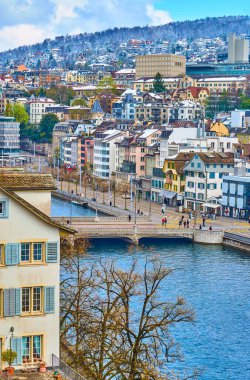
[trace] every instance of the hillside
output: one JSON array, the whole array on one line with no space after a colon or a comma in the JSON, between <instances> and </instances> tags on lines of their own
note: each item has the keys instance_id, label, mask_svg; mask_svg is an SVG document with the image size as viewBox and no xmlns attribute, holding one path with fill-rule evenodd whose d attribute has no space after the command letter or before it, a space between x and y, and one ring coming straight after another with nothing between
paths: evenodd
<instances>
[{"instance_id":1,"label":"hillside","mask_svg":"<svg viewBox=\"0 0 250 380\"><path fill-rule=\"evenodd\" d=\"M53 48L60 48L63 56L71 57L77 54L81 53L85 54L85 49L89 49L108 48L108 51L114 52L121 42L126 42L131 39L138 39L149 40L157 42L166 40L173 44L176 40L185 38L191 41L200 38L210 38L221 37L225 40L230 32L234 32L239 35L242 34L250 35L250 16L230 16L226 17L209 18L191 21L177 22L173 22L165 25L157 26L151 26L127 28L116 28L94 33L86 33L70 36L60 36L53 39L47 39L42 42L29 46L24 46L5 52L0 53L0 60L3 64L8 60L14 59L21 60L25 58L29 54L43 53Z\"/></svg>"}]
</instances>

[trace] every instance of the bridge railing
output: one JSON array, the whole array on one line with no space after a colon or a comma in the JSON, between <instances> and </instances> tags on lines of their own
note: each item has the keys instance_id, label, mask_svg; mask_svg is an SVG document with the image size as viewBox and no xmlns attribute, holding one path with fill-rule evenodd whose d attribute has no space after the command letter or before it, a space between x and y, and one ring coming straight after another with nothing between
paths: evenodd
<instances>
[{"instance_id":1,"label":"bridge railing","mask_svg":"<svg viewBox=\"0 0 250 380\"><path fill-rule=\"evenodd\" d=\"M95 223L95 225L98 221L100 223L113 222L113 223L120 222L128 222L128 216L102 216L98 216L98 220L97 220L95 216L93 217L88 217L82 216L84 217L70 217L72 218L66 217L53 217L52 219L59 222L63 223L67 223L70 218L72 224L73 223ZM138 221L141 223L142 222L148 222L148 217L144 216L140 216ZM132 225L132 220L131 223Z\"/></svg>"}]
</instances>

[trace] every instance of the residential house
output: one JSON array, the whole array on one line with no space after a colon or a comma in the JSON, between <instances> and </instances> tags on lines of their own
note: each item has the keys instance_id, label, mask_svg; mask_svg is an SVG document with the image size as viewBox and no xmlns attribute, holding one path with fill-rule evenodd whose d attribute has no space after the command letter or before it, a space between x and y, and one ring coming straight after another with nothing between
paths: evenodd
<instances>
[{"instance_id":1,"label":"residential house","mask_svg":"<svg viewBox=\"0 0 250 380\"><path fill-rule=\"evenodd\" d=\"M184 198L185 188L185 179L184 168L187 163L194 157L194 153L179 153L178 156L166 158L162 170L164 174L165 179L164 180L164 191L162 191L162 196L164 199L164 203L169 205L174 206L178 204L182 204Z\"/></svg>"},{"instance_id":2,"label":"residential house","mask_svg":"<svg viewBox=\"0 0 250 380\"><path fill-rule=\"evenodd\" d=\"M185 165L184 169L186 178L185 189L185 198L184 202L185 208L193 210L202 210L204 202L213 197L217 198L222 196L222 178L226 175L232 174L234 169L234 157L233 153L222 153L210 152L208 153L196 153L190 161L190 162Z\"/></svg>"},{"instance_id":3,"label":"residential house","mask_svg":"<svg viewBox=\"0 0 250 380\"><path fill-rule=\"evenodd\" d=\"M60 356L60 339L59 335L60 323L59 317L60 251L60 236L73 233L69 228L59 225L48 216L21 196L24 192L28 199L31 184L35 192L35 186L42 188L42 181L39 175L35 175L27 180L25 189L25 173L20 187L20 176L13 173L11 179L10 175L7 183L0 179L0 299L0 369L8 365L1 360L2 351L10 347L17 355L13 364L15 368L22 368L24 360L28 361L31 367L36 367L36 363L40 359L46 362L47 366L52 366L52 355ZM46 185L42 190L46 192Z\"/></svg>"},{"instance_id":4,"label":"residential house","mask_svg":"<svg viewBox=\"0 0 250 380\"><path fill-rule=\"evenodd\" d=\"M101 178L106 179L110 178L111 174L116 171L116 143L123 139L123 135L121 131L115 130L109 130L99 133L99 137L94 139L94 151L93 168L93 172L94 176Z\"/></svg>"}]
</instances>

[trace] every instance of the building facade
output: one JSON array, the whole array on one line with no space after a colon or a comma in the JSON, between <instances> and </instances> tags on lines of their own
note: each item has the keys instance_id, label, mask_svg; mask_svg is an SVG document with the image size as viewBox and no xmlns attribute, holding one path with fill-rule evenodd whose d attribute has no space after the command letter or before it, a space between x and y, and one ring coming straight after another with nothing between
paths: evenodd
<instances>
[{"instance_id":1,"label":"building facade","mask_svg":"<svg viewBox=\"0 0 250 380\"><path fill-rule=\"evenodd\" d=\"M155 76L158 72L164 77L175 77L182 76L186 74L186 57L178 55L172 54L154 54L150 55L136 56L136 79L143 78L151 78Z\"/></svg>"},{"instance_id":2,"label":"building facade","mask_svg":"<svg viewBox=\"0 0 250 380\"><path fill-rule=\"evenodd\" d=\"M232 174L234 170L234 158L232 153L218 153L212 152L210 153L196 153L190 161L184 168L186 178L185 189L185 197L184 204L185 208L193 210L203 210L203 205L209 198L218 198L222 196L222 178L227 175Z\"/></svg>"},{"instance_id":3,"label":"building facade","mask_svg":"<svg viewBox=\"0 0 250 380\"><path fill-rule=\"evenodd\" d=\"M15 118L11 117L6 117L0 116L0 153L2 156L6 154L18 153L20 150L20 123L15 121Z\"/></svg>"},{"instance_id":4,"label":"building facade","mask_svg":"<svg viewBox=\"0 0 250 380\"><path fill-rule=\"evenodd\" d=\"M1 361L1 352L9 348L16 352L17 356L13 364L17 368L22 368L24 361L28 361L34 367L39 359L45 361L48 366L52 366L52 353L59 357L59 286L60 280L59 276L60 256L60 235L64 233L70 233L70 230L57 224L48 216L17 194L18 189L20 195L24 192L29 193L30 188L20 187L20 183L13 174L14 179L5 181L5 187L0 187L0 301L0 368L5 368L8 364ZM35 194L35 177L31 185ZM15 193L9 189L16 187ZM25 181L25 175L23 175L23 184Z\"/></svg>"}]
</instances>

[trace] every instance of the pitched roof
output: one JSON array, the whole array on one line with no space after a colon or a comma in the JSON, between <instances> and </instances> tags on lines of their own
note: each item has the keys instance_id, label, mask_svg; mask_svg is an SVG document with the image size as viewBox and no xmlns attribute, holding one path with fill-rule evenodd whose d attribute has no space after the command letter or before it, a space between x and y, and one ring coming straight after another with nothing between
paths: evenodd
<instances>
[{"instance_id":1,"label":"pitched roof","mask_svg":"<svg viewBox=\"0 0 250 380\"><path fill-rule=\"evenodd\" d=\"M225 153L210 152L206 153L201 152L197 153L196 153L204 163L211 164L215 164L219 163L223 164L233 164L234 162L234 153L229 152Z\"/></svg>"},{"instance_id":2,"label":"pitched roof","mask_svg":"<svg viewBox=\"0 0 250 380\"><path fill-rule=\"evenodd\" d=\"M62 225L56 222L51 218L47 215L32 205L22 198L12 191L5 189L7 188L0 187L0 190L13 200L15 201L25 208L30 212L43 221L48 224L59 229L68 233L73 234L75 233L75 230Z\"/></svg>"},{"instance_id":3,"label":"pitched roof","mask_svg":"<svg viewBox=\"0 0 250 380\"><path fill-rule=\"evenodd\" d=\"M0 186L8 190L14 191L23 190L56 190L57 188L54 181L53 177L49 174L25 173L0 173Z\"/></svg>"},{"instance_id":4,"label":"pitched roof","mask_svg":"<svg viewBox=\"0 0 250 380\"><path fill-rule=\"evenodd\" d=\"M209 89L205 87L197 87L192 86L188 87L188 89L191 93L194 98L198 98L198 97L200 93L200 92L205 90L207 93L208 95L209 93Z\"/></svg>"}]
</instances>

